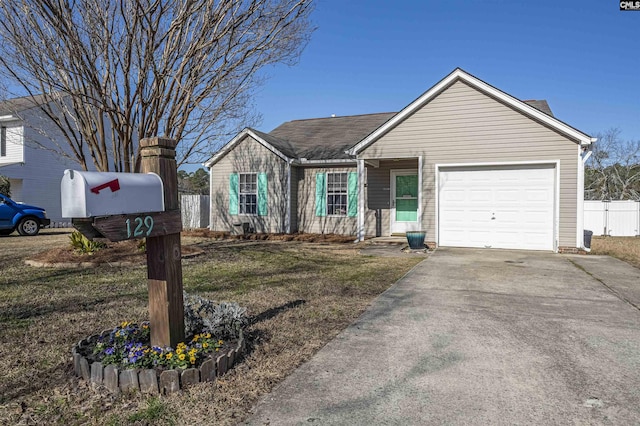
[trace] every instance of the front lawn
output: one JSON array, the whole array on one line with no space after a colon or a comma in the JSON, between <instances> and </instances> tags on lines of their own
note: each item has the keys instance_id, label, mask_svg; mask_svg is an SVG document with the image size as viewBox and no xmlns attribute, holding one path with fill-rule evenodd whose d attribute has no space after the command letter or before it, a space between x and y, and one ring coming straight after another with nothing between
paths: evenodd
<instances>
[{"instance_id":1,"label":"front lawn","mask_svg":"<svg viewBox=\"0 0 640 426\"><path fill-rule=\"evenodd\" d=\"M357 245L292 242L216 241L202 237L183 237L183 244L194 244L204 251L203 255L183 261L184 290L218 301L234 301L247 308L254 321L248 329L250 344L247 358L216 383L202 383L186 390L183 394L164 397L148 397L140 395L114 397L88 390L84 383L72 375L70 347L80 339L112 327L125 320L139 322L147 319L146 271L144 266L114 267L106 265L91 269L52 269L27 267L22 260L39 251L69 244L68 234L52 229L36 237L0 237L0 424L235 424L245 418L251 407L294 369L309 358L362 313L373 299L419 262L418 258L373 258L359 255Z\"/></svg>"},{"instance_id":2,"label":"front lawn","mask_svg":"<svg viewBox=\"0 0 640 426\"><path fill-rule=\"evenodd\" d=\"M592 254L603 255L608 255L625 261L639 268L640 268L640 237L610 237L594 236L591 243Z\"/></svg>"}]
</instances>

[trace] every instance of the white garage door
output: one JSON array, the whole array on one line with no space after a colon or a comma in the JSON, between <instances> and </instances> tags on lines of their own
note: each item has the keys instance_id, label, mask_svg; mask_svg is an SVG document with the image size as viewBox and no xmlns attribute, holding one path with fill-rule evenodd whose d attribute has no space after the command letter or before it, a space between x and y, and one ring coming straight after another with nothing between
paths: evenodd
<instances>
[{"instance_id":1,"label":"white garage door","mask_svg":"<svg viewBox=\"0 0 640 426\"><path fill-rule=\"evenodd\" d=\"M517 167L457 168L439 169L439 245L444 246L517 249L546 250L553 250L555 183L555 169L553 165L529 165Z\"/></svg>"}]
</instances>

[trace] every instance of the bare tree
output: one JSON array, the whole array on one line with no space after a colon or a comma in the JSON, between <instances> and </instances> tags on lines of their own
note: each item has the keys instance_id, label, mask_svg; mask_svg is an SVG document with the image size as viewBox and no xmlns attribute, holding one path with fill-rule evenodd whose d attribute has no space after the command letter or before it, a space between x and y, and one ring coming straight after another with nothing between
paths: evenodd
<instances>
[{"instance_id":1,"label":"bare tree","mask_svg":"<svg viewBox=\"0 0 640 426\"><path fill-rule=\"evenodd\" d=\"M255 124L256 119L250 101L253 89L262 81L261 69L270 64L292 64L297 61L312 32L309 20L311 0L0 0L0 69L12 84L16 84L31 97L42 93L43 101L37 102L43 114L53 121L63 134L71 149L72 157L85 167L90 160L98 170L132 171L137 153L137 141L144 137L167 136L178 140L178 163L202 161L242 126Z\"/></svg>"},{"instance_id":2,"label":"bare tree","mask_svg":"<svg viewBox=\"0 0 640 426\"><path fill-rule=\"evenodd\" d=\"M640 140L632 141L621 140L619 129L614 128L598 135L598 140L594 145L592 154L588 161L585 171L585 190L587 199L602 200L620 200L629 199L640 200Z\"/></svg>"}]
</instances>

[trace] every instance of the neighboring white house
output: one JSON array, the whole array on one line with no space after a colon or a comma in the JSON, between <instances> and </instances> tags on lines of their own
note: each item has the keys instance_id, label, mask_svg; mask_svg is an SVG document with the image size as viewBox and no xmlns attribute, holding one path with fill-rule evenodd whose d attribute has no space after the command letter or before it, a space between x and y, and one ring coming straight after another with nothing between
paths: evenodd
<instances>
[{"instance_id":1,"label":"neighboring white house","mask_svg":"<svg viewBox=\"0 0 640 426\"><path fill-rule=\"evenodd\" d=\"M59 153L69 149L67 143L59 130L41 111L38 102L43 98L33 97L12 99L0 103L0 174L8 177L11 184L11 198L15 201L34 205L45 208L53 226L59 226L71 221L67 218L61 216L60 183L65 169L79 169L79 164Z\"/></svg>"}]
</instances>

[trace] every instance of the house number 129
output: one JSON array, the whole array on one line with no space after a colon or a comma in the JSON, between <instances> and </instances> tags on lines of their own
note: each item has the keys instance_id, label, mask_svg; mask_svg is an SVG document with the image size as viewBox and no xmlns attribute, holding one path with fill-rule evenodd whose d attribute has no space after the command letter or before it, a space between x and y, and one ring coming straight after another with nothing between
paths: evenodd
<instances>
[{"instance_id":1,"label":"house number 129","mask_svg":"<svg viewBox=\"0 0 640 426\"><path fill-rule=\"evenodd\" d=\"M131 220L129 219L126 220L127 238L144 236L148 237L151 233L153 228L154 222L152 216L145 216L144 219L140 217L136 217L133 222L134 222L135 227L132 234L131 226L132 228Z\"/></svg>"}]
</instances>

